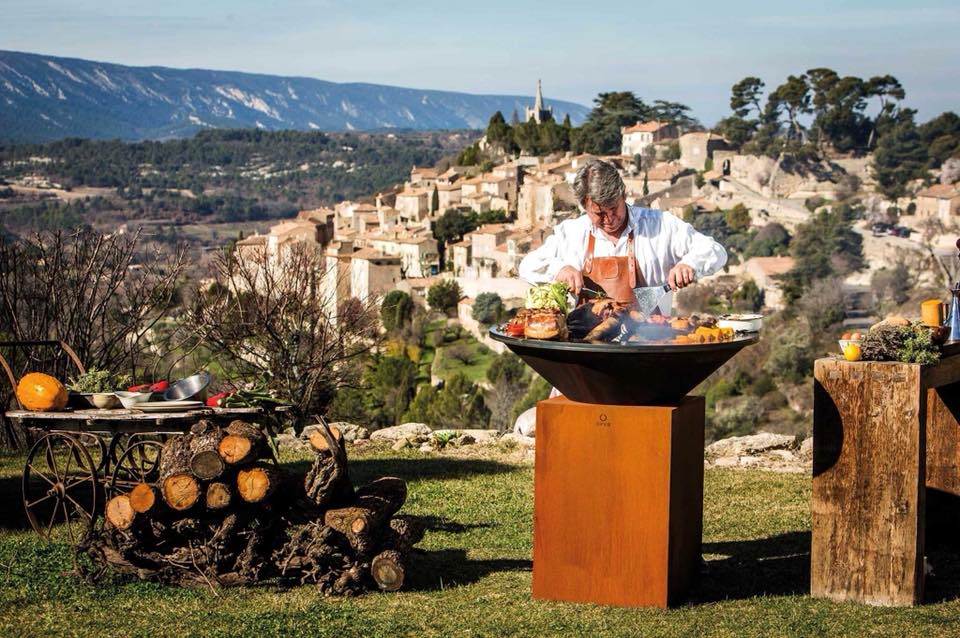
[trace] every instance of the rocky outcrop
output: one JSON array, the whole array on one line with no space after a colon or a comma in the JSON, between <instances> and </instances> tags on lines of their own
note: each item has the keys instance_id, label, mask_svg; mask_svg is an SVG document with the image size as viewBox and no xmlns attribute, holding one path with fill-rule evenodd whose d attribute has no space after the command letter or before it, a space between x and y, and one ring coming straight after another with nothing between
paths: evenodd
<instances>
[{"instance_id":1,"label":"rocky outcrop","mask_svg":"<svg viewBox=\"0 0 960 638\"><path fill-rule=\"evenodd\" d=\"M429 437L433 431L428 425L421 423L406 423L399 425L380 429L372 432L369 438L375 441L390 441L394 442L403 439L420 436Z\"/></svg>"},{"instance_id":2,"label":"rocky outcrop","mask_svg":"<svg viewBox=\"0 0 960 638\"><path fill-rule=\"evenodd\" d=\"M798 445L796 437L785 435L761 432L753 435L726 438L712 443L705 450L705 467L730 468L752 468L791 473L806 473L811 471L812 447L812 438L807 439Z\"/></svg>"}]
</instances>

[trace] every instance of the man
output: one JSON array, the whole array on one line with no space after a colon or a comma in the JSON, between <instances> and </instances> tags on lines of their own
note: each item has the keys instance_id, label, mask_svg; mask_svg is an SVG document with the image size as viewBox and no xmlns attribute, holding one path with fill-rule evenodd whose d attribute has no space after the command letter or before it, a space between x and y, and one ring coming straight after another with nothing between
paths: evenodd
<instances>
[{"instance_id":1,"label":"man","mask_svg":"<svg viewBox=\"0 0 960 638\"><path fill-rule=\"evenodd\" d=\"M626 204L624 183L614 165L598 160L589 160L578 171L572 189L586 214L559 224L541 247L527 255L519 265L519 276L531 283L563 282L581 299L601 293L623 302L633 302L632 288L668 284L672 290L682 289L698 279L716 272L726 264L726 250L711 238L698 232L689 224L668 213ZM669 314L670 298L661 303L662 314Z\"/></svg>"}]
</instances>

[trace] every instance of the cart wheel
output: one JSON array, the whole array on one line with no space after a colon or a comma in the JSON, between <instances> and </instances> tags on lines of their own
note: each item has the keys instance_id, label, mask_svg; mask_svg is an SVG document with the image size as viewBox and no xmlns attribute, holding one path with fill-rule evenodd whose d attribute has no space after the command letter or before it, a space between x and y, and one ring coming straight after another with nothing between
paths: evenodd
<instances>
[{"instance_id":1,"label":"cart wheel","mask_svg":"<svg viewBox=\"0 0 960 638\"><path fill-rule=\"evenodd\" d=\"M86 446L88 449L92 447L94 451L91 455L96 465L96 473L105 477L108 470L109 457L107 444L99 433L87 432L81 432L74 435L82 445Z\"/></svg>"},{"instance_id":2,"label":"cart wheel","mask_svg":"<svg viewBox=\"0 0 960 638\"><path fill-rule=\"evenodd\" d=\"M108 498L126 493L140 483L156 484L159 479L159 462L163 446L160 442L148 439L134 443L127 448L120 457L114 470L108 485Z\"/></svg>"},{"instance_id":3,"label":"cart wheel","mask_svg":"<svg viewBox=\"0 0 960 638\"><path fill-rule=\"evenodd\" d=\"M70 541L76 543L92 528L97 510L99 486L96 466L89 452L73 435L62 432L51 432L42 437L31 447L24 470L22 488L24 508L32 527L41 537L50 540L54 525L59 522L65 523Z\"/></svg>"},{"instance_id":4,"label":"cart wheel","mask_svg":"<svg viewBox=\"0 0 960 638\"><path fill-rule=\"evenodd\" d=\"M120 462L120 458L126 450L138 442L146 440L163 444L167 438L166 434L153 433L119 433L112 436L109 444L108 457L110 461L109 468L116 468Z\"/></svg>"}]
</instances>

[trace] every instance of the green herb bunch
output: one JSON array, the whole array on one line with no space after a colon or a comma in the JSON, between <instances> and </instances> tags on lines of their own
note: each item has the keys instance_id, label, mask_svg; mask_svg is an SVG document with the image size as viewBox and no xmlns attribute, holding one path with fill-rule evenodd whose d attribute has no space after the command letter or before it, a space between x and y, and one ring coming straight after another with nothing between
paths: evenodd
<instances>
[{"instance_id":1,"label":"green herb bunch","mask_svg":"<svg viewBox=\"0 0 960 638\"><path fill-rule=\"evenodd\" d=\"M69 389L75 392L82 393L106 393L127 388L132 382L130 375L117 375L105 370L95 368L91 368L83 374L72 379L70 384Z\"/></svg>"},{"instance_id":2,"label":"green herb bunch","mask_svg":"<svg viewBox=\"0 0 960 638\"><path fill-rule=\"evenodd\" d=\"M940 352L938 346L932 341L932 332L924 325L916 323L905 326L879 326L869 331L864 337L861 343L862 355L863 360L882 361L895 361L925 365L935 364L940 358Z\"/></svg>"}]
</instances>

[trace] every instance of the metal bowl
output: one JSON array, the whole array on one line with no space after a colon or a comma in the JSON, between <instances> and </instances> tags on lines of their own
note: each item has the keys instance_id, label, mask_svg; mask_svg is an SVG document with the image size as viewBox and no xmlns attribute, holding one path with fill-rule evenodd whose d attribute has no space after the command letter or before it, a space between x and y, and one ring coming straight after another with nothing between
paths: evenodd
<instances>
[{"instance_id":1,"label":"metal bowl","mask_svg":"<svg viewBox=\"0 0 960 638\"><path fill-rule=\"evenodd\" d=\"M164 393L164 400L206 400L206 391L211 381L211 375L205 372L201 372L173 383Z\"/></svg>"},{"instance_id":2,"label":"metal bowl","mask_svg":"<svg viewBox=\"0 0 960 638\"><path fill-rule=\"evenodd\" d=\"M711 374L743 348L758 341L759 333L745 333L727 341L699 344L598 344L582 342L562 342L510 337L494 327L488 332L492 338L502 342L567 398L580 402L619 405L666 405L678 402Z\"/></svg>"}]
</instances>

